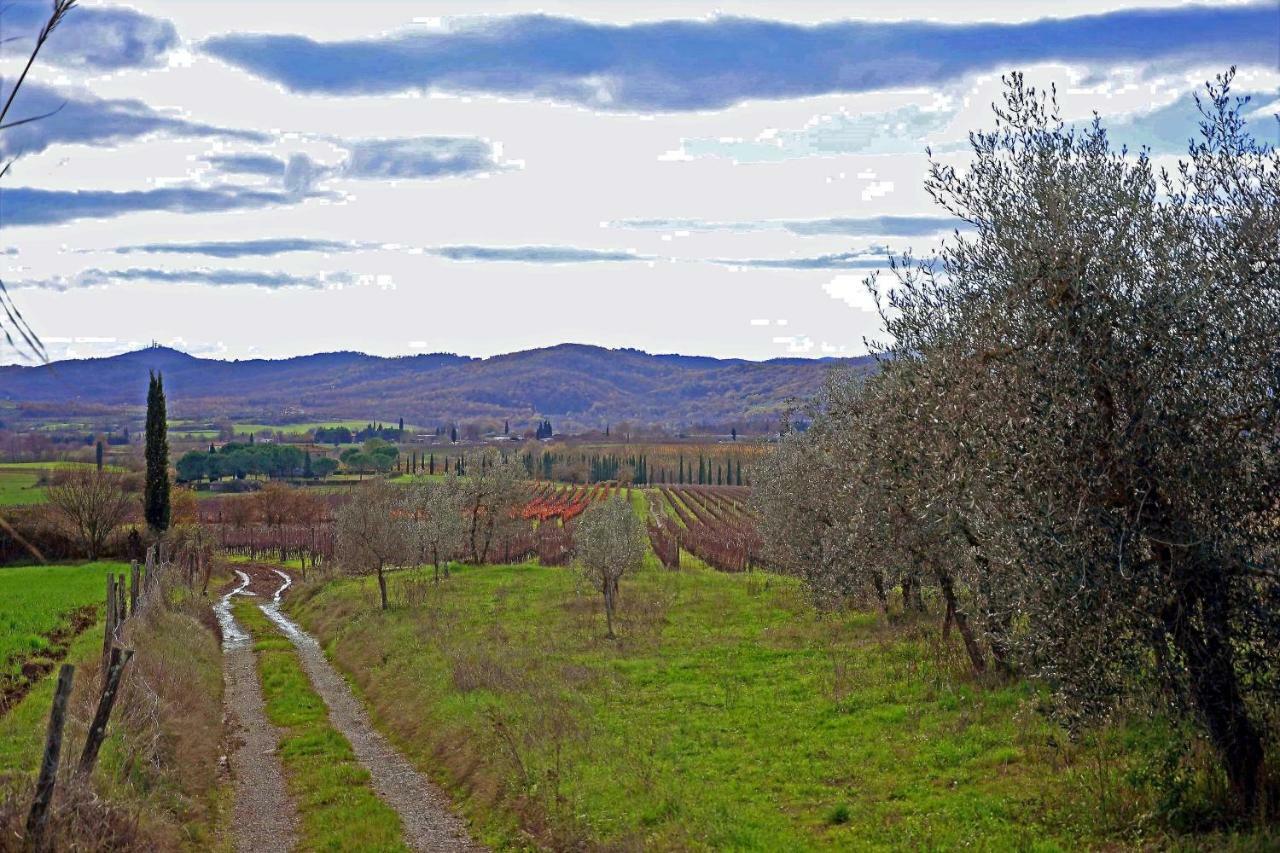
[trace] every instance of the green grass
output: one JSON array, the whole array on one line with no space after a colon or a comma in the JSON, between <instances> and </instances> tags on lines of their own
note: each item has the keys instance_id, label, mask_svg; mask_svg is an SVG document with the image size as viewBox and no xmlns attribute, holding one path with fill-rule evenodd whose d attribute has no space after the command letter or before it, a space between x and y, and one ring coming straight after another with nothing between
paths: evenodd
<instances>
[{"instance_id":1,"label":"green grass","mask_svg":"<svg viewBox=\"0 0 1280 853\"><path fill-rule=\"evenodd\" d=\"M0 677L15 674L19 660L48 650L47 635L62 624L70 612L89 605L101 605L105 599L105 577L108 572L128 573L128 565L123 563L100 562L71 566L37 566L0 568Z\"/></svg>"},{"instance_id":2,"label":"green grass","mask_svg":"<svg viewBox=\"0 0 1280 853\"><path fill-rule=\"evenodd\" d=\"M4 467L0 469L0 506L12 506L42 504L47 500L46 489L40 484L42 477L41 472L29 469Z\"/></svg>"},{"instance_id":3,"label":"green grass","mask_svg":"<svg viewBox=\"0 0 1280 853\"><path fill-rule=\"evenodd\" d=\"M254 638L268 719L282 730L280 753L290 791L298 805L302 834L299 850L324 850L404 851L398 813L381 801L373 791L369 773L359 764L347 740L330 725L326 705L312 687L289 641L280 635L256 605L242 600L235 606L235 616Z\"/></svg>"},{"instance_id":4,"label":"green grass","mask_svg":"<svg viewBox=\"0 0 1280 853\"><path fill-rule=\"evenodd\" d=\"M620 641L606 642L599 598L580 589L572 571L531 566L461 568L439 589L402 574L392 577L392 612L378 613L374 587L366 580L341 580L300 596L291 607L363 694L378 723L398 746L453 791L465 813L491 845L519 844L521 827L552 848L584 843L628 848L777 850L895 848L1068 849L1135 839L1128 836L1151 805L1126 787L1137 753L1104 754L1072 743L1033 711L1036 697L1027 685L985 686L970 680L959 645L942 645L933 619L889 625L871 614L818 615L790 580L762 575L648 571L623 582Z\"/></svg>"},{"instance_id":5,"label":"green grass","mask_svg":"<svg viewBox=\"0 0 1280 853\"><path fill-rule=\"evenodd\" d=\"M49 711L57 678L56 670L50 676L43 679L16 705L0 718L0 778L13 774L34 776L38 767L43 747ZM65 661L79 666L100 656L102 652L102 624L84 632L70 644ZM77 755L72 748L68 747L64 755Z\"/></svg>"},{"instance_id":6,"label":"green grass","mask_svg":"<svg viewBox=\"0 0 1280 853\"><path fill-rule=\"evenodd\" d=\"M42 504L47 501L47 493L42 482L50 472L92 466L92 462L56 461L42 462L0 463L0 507ZM115 470L119 470L114 466L106 466Z\"/></svg>"}]
</instances>

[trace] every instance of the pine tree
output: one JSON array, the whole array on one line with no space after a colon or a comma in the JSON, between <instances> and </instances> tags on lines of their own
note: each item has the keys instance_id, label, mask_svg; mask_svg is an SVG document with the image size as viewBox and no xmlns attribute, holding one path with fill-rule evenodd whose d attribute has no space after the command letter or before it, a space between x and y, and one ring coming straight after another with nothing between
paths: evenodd
<instances>
[{"instance_id":1,"label":"pine tree","mask_svg":"<svg viewBox=\"0 0 1280 853\"><path fill-rule=\"evenodd\" d=\"M151 373L147 404L145 444L146 475L145 479L144 516L149 527L158 534L168 529L170 522L170 484L169 479L166 405L161 374Z\"/></svg>"}]
</instances>

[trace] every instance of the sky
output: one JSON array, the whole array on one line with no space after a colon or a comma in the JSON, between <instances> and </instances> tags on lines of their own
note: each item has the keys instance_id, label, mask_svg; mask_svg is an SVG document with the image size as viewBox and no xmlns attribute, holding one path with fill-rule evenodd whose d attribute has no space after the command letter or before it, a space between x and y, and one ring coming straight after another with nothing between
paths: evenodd
<instances>
[{"instance_id":1,"label":"sky","mask_svg":"<svg viewBox=\"0 0 1280 853\"><path fill-rule=\"evenodd\" d=\"M1257 136L1276 142L1280 94L1280 0L1199 5L1166 0L790 2L671 0L580 2L136 0L129 5L83 0L52 36L5 120L54 115L0 131L0 155L14 164L0 182L0 273L13 301L55 359L116 354L156 341L206 358L274 358L342 349L394 356L443 351L482 356L568 342L750 359L860 355L879 325L862 283L895 253L928 253L956 227L923 191L928 154L963 169L968 131L990 126L1003 75L1017 69L1035 86L1055 85L1064 119L1084 122L1097 111L1117 141L1173 161L1196 130L1194 91L1233 64ZM0 19L0 74L6 99L47 10L48 0L10 0ZM23 351L0 344L0 362L22 362Z\"/></svg>"}]
</instances>

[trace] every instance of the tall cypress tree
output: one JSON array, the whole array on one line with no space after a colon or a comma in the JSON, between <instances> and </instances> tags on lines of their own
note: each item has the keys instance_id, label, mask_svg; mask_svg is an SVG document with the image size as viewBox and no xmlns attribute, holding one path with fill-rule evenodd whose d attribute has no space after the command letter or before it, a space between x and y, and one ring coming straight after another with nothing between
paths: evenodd
<instances>
[{"instance_id":1,"label":"tall cypress tree","mask_svg":"<svg viewBox=\"0 0 1280 853\"><path fill-rule=\"evenodd\" d=\"M95 455L96 465L97 471L102 472L104 461L104 444L100 439L96 444Z\"/></svg>"},{"instance_id":2,"label":"tall cypress tree","mask_svg":"<svg viewBox=\"0 0 1280 853\"><path fill-rule=\"evenodd\" d=\"M161 374L151 372L147 403L145 446L146 474L145 480L144 515L149 527L156 533L163 533L170 525L170 485L168 469L168 453L166 405Z\"/></svg>"}]
</instances>

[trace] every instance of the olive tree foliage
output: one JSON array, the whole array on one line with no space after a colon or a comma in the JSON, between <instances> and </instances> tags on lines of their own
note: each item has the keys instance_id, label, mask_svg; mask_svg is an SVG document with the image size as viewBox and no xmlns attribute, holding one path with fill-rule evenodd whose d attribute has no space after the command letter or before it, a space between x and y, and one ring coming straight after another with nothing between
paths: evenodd
<instances>
[{"instance_id":1,"label":"olive tree foliage","mask_svg":"<svg viewBox=\"0 0 1280 853\"><path fill-rule=\"evenodd\" d=\"M338 510L335 517L335 556L339 566L351 574L376 574L382 610L388 609L388 597L385 573L388 568L406 564L412 561L411 534L402 506L402 496L398 488L379 478L365 483L352 490L351 496Z\"/></svg>"},{"instance_id":2,"label":"olive tree foliage","mask_svg":"<svg viewBox=\"0 0 1280 853\"><path fill-rule=\"evenodd\" d=\"M1073 129L1058 118L1054 98L1010 77L992 130L971 134L972 160L964 169L934 161L925 185L934 200L968 224L929 259L896 263L888 287L871 279L886 331L876 376L837 380L844 390L821 401L815 428L782 449L797 459L840 458L828 491L842 495L829 528L865 525L843 566L855 577L877 568L904 585L912 572L936 585L978 671L992 663L1040 678L1051 687L1061 719L1074 726L1142 701L1196 723L1216 748L1239 806L1252 811L1258 804L1268 732L1273 732L1280 691L1280 569L1277 565L1277 497L1280 485L1280 156L1250 136L1226 74L1200 99L1201 135L1175 170L1162 172L1145 154L1113 149L1100 122ZM818 520L797 524L781 518L776 535L792 530L796 558L811 548ZM825 505L823 495L792 473L794 502Z\"/></svg>"},{"instance_id":3,"label":"olive tree foliage","mask_svg":"<svg viewBox=\"0 0 1280 853\"><path fill-rule=\"evenodd\" d=\"M648 548L648 539L644 526L636 516L629 502L616 495L606 500L595 502L582 513L575 525L574 542L576 560L587 582L603 595L607 627L607 637L614 638L613 622L616 610L620 581L623 576L641 568Z\"/></svg>"},{"instance_id":4,"label":"olive tree foliage","mask_svg":"<svg viewBox=\"0 0 1280 853\"><path fill-rule=\"evenodd\" d=\"M59 473L47 489L47 500L79 541L89 560L95 560L101 555L110 538L125 520L137 497L126 489L127 482L124 476L105 470L84 468Z\"/></svg>"},{"instance_id":5,"label":"olive tree foliage","mask_svg":"<svg viewBox=\"0 0 1280 853\"><path fill-rule=\"evenodd\" d=\"M461 479L451 474L440 480L420 480L408 487L405 499L405 510L413 539L412 544L419 564L432 564L434 571L434 580L439 583L442 567L448 577L448 565L467 545L468 520L464 515L464 491Z\"/></svg>"},{"instance_id":6,"label":"olive tree foliage","mask_svg":"<svg viewBox=\"0 0 1280 853\"><path fill-rule=\"evenodd\" d=\"M469 560L476 564L487 563L491 548L517 521L515 514L524 498L524 481L526 474L523 464L492 450L487 450L467 460L467 476L460 479L461 498L466 527L465 547Z\"/></svg>"}]
</instances>

